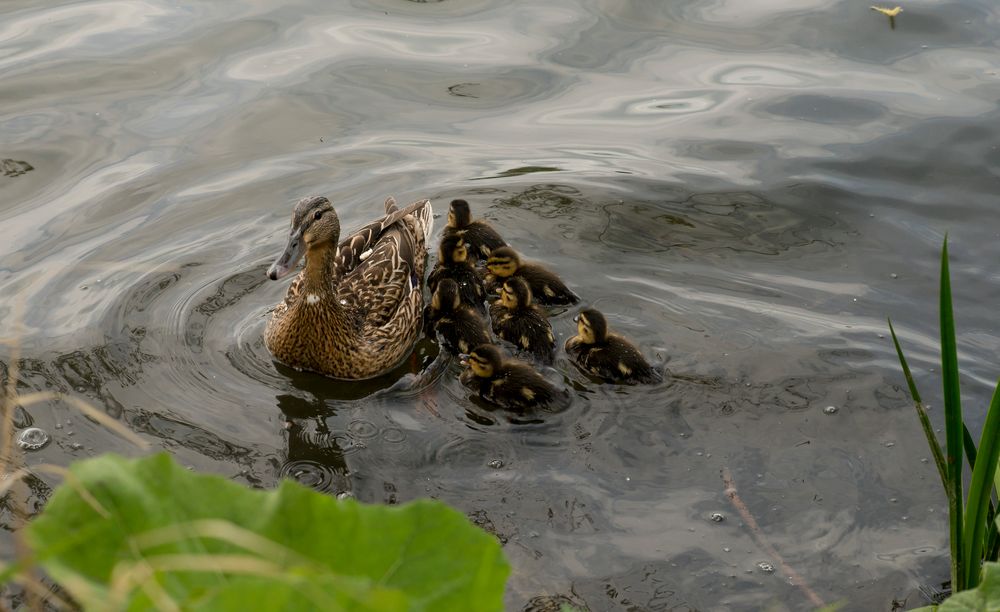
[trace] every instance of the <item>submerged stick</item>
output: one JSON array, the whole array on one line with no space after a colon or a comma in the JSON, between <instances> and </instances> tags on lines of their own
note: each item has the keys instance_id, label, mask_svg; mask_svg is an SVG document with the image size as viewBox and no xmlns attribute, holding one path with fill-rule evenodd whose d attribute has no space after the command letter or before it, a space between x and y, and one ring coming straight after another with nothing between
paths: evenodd
<instances>
[{"instance_id":1,"label":"submerged stick","mask_svg":"<svg viewBox=\"0 0 1000 612\"><path fill-rule=\"evenodd\" d=\"M740 514L745 524L749 527L751 536L756 544L774 560L778 563L782 571L794 585L798 587L815 607L822 607L826 605L816 592L811 589L805 581L781 556L766 538L747 506L738 495L732 474L725 466L722 470L722 476L725 487L725 493L734 507Z\"/></svg>"}]
</instances>

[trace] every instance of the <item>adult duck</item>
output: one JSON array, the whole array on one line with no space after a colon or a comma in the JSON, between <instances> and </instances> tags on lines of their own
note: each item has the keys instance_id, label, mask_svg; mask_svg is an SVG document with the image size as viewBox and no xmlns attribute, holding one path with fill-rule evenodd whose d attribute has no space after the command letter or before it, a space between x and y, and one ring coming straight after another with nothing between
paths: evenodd
<instances>
[{"instance_id":1,"label":"adult duck","mask_svg":"<svg viewBox=\"0 0 1000 612\"><path fill-rule=\"evenodd\" d=\"M385 373L408 355L420 332L423 302L422 289L426 258L426 241L432 227L432 209L428 200L422 200L399 210L392 198L385 200L385 215L341 240L339 217L327 197L313 196L300 200L294 208L287 243L284 250L268 271L269 278L276 281L292 272L301 258L305 258L305 267L291 284L283 301L276 306L265 330L265 344L277 360L295 369L312 371L341 379L364 379Z\"/></svg>"}]
</instances>

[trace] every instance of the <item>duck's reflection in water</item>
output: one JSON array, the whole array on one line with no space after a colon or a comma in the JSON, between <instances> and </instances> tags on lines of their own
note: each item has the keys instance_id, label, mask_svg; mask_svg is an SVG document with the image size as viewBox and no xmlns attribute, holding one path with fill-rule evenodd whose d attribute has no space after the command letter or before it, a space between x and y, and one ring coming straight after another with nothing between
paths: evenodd
<instances>
[{"instance_id":1,"label":"duck's reflection in water","mask_svg":"<svg viewBox=\"0 0 1000 612\"><path fill-rule=\"evenodd\" d=\"M279 470L279 477L291 479L316 490L341 495L352 495L352 489L349 472L341 442L347 438L339 436L328 427L327 419L332 411L321 403L307 400L291 395L280 395L276 397L278 407L286 417L287 455Z\"/></svg>"}]
</instances>

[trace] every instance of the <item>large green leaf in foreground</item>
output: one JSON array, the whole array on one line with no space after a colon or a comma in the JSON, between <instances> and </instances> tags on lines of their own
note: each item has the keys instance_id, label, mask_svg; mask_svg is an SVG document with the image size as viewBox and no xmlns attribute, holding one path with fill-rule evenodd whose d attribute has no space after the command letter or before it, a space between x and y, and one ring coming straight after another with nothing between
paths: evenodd
<instances>
[{"instance_id":1,"label":"large green leaf in foreground","mask_svg":"<svg viewBox=\"0 0 1000 612\"><path fill-rule=\"evenodd\" d=\"M166 453L133 461L109 454L71 466L78 483L96 499L98 507L81 495L78 486L61 486L53 496L44 512L27 527L27 537L44 569L88 609L104 610L148 608L198 610L501 610L504 584L509 568L495 539L472 525L461 514L436 501L419 501L396 507L366 505L350 500L340 501L286 481L275 491L255 491L216 476L194 474L180 467Z\"/></svg>"},{"instance_id":2,"label":"large green leaf in foreground","mask_svg":"<svg viewBox=\"0 0 1000 612\"><path fill-rule=\"evenodd\" d=\"M967 590L954 594L938 606L927 606L913 611L916 612L995 612L1000 609L1000 563L988 562L983 564L981 581L976 588Z\"/></svg>"}]
</instances>

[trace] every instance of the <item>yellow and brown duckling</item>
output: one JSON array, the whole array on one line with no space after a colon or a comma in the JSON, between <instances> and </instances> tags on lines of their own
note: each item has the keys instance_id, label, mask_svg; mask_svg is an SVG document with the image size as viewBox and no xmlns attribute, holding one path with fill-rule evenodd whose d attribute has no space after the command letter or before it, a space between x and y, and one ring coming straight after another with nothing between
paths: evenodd
<instances>
[{"instance_id":1,"label":"yellow and brown duckling","mask_svg":"<svg viewBox=\"0 0 1000 612\"><path fill-rule=\"evenodd\" d=\"M457 283L461 300L480 312L485 313L484 303L486 298L486 293L483 276L480 271L476 269L470 259L467 243L462 236L450 235L442 239L439 250L438 261L429 276L427 283L431 292L435 291L440 281L448 277Z\"/></svg>"},{"instance_id":2,"label":"yellow and brown duckling","mask_svg":"<svg viewBox=\"0 0 1000 612\"><path fill-rule=\"evenodd\" d=\"M662 378L660 373L649 364L634 344L620 335L609 333L605 317L597 309L588 308L580 311L574 319L577 323L578 334L567 341L564 347L567 353L581 370L590 375L610 381L624 383L650 383L659 382Z\"/></svg>"},{"instance_id":3,"label":"yellow and brown duckling","mask_svg":"<svg viewBox=\"0 0 1000 612\"><path fill-rule=\"evenodd\" d=\"M551 325L543 311L533 303L532 292L526 281L519 277L508 278L501 288L500 296L490 307L493 331L500 338L515 345L519 349L529 353L544 363L551 363L555 350L555 339Z\"/></svg>"},{"instance_id":4,"label":"yellow and brown duckling","mask_svg":"<svg viewBox=\"0 0 1000 612\"><path fill-rule=\"evenodd\" d=\"M265 344L276 359L294 368L346 379L369 379L392 368L409 354L420 332L423 302L422 285L426 256L425 242L432 228L432 208L427 199L399 209L391 197L385 201L385 215L341 240L339 219L330 201L321 195L301 199L294 208L289 236L284 250L268 271L269 279L276 280L291 273L300 259L305 258L305 267L288 288L284 301L276 306L265 330Z\"/></svg>"},{"instance_id":5,"label":"yellow and brown duckling","mask_svg":"<svg viewBox=\"0 0 1000 612\"><path fill-rule=\"evenodd\" d=\"M486 264L489 273L486 277L486 289L490 292L497 292L508 278L519 277L527 282L536 301L541 304L550 305L562 305L578 303L579 299L563 282L557 275L538 263L522 261L514 249L507 246L492 250Z\"/></svg>"},{"instance_id":6,"label":"yellow and brown duckling","mask_svg":"<svg viewBox=\"0 0 1000 612\"><path fill-rule=\"evenodd\" d=\"M502 237L487 222L480 220L473 220L468 202L463 199L455 199L450 204L448 223L443 235L446 238L450 236L462 236L469 245L474 260L487 259L492 250L507 245Z\"/></svg>"},{"instance_id":7,"label":"yellow and brown duckling","mask_svg":"<svg viewBox=\"0 0 1000 612\"><path fill-rule=\"evenodd\" d=\"M491 340L486 324L476 310L462 301L458 284L452 278L445 278L440 281L425 312L425 323L428 336L433 332L444 347L451 352L457 354L469 353L472 349L482 344L489 344Z\"/></svg>"},{"instance_id":8,"label":"yellow and brown duckling","mask_svg":"<svg viewBox=\"0 0 1000 612\"><path fill-rule=\"evenodd\" d=\"M565 393L550 383L530 366L514 359L506 359L498 346L490 344L486 344L475 348L469 355L466 361L468 369L463 372L460 379L463 384L478 393L480 397L509 410L522 410L533 407L547 405L565 397Z\"/></svg>"}]
</instances>

